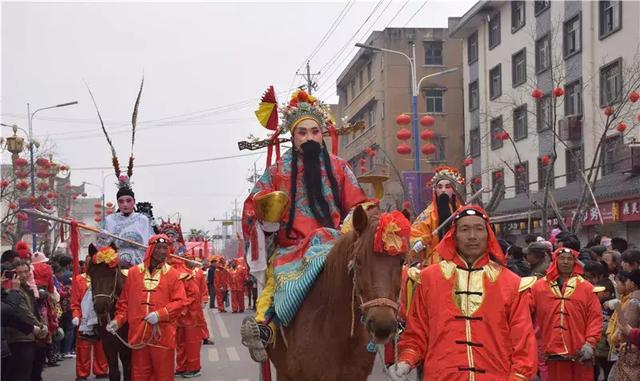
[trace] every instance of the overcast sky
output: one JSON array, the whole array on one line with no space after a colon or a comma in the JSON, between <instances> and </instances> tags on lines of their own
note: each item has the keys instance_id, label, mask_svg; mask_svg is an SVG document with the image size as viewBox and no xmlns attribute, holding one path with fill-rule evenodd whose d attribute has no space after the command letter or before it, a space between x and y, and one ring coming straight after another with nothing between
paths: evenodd
<instances>
[{"instance_id":1,"label":"overcast sky","mask_svg":"<svg viewBox=\"0 0 640 381\"><path fill-rule=\"evenodd\" d=\"M354 43L364 41L373 31L391 27L446 27L448 16L462 16L475 1L392 1L354 2L300 2L114 3L45 3L3 2L1 11L2 29L2 67L1 122L27 128L26 103L34 109L75 100L79 102L77 106L43 111L34 118L33 129L36 139L54 142L55 159L71 166L73 183L89 182L100 186L104 172L107 200L114 201L116 189L109 151L84 82L91 87L114 142L122 167L126 167L131 145L130 117L141 77L145 77L134 155L138 165L209 159L249 153L238 151L237 142L250 134L265 136L253 113L262 92L273 83L277 92L293 88L303 83L294 73L316 49L311 60L312 71L321 70L319 95L326 100L335 102L335 79L355 53ZM133 183L138 201L152 201L155 216L166 217L175 213L181 213L184 230L192 227L213 230L219 225L208 221L232 213L236 198L240 208L250 186L246 179L255 162L259 171L263 170L265 158L263 154L222 160L134 169ZM328 39L318 50L319 42L340 15L344 16ZM89 196L100 197L100 187L87 185ZM5 137L11 131L3 126L2 133Z\"/></svg>"}]
</instances>

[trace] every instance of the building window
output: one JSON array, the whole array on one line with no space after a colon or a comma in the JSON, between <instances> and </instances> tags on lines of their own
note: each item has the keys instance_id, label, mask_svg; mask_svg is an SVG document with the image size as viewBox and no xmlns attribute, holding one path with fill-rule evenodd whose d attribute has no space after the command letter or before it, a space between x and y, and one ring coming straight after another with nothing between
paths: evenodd
<instances>
[{"instance_id":1,"label":"building window","mask_svg":"<svg viewBox=\"0 0 640 381\"><path fill-rule=\"evenodd\" d=\"M552 127L552 113L551 106L552 108L551 96L547 95L539 99L539 100L536 104L536 128L539 133Z\"/></svg>"},{"instance_id":2,"label":"building window","mask_svg":"<svg viewBox=\"0 0 640 381\"><path fill-rule=\"evenodd\" d=\"M520 194L527 193L529 189L529 176L528 161L522 163L516 164L514 168L515 172L515 193Z\"/></svg>"},{"instance_id":3,"label":"building window","mask_svg":"<svg viewBox=\"0 0 640 381\"><path fill-rule=\"evenodd\" d=\"M540 73L550 68L551 64L550 33L545 35L536 41L535 60L536 73Z\"/></svg>"},{"instance_id":4,"label":"building window","mask_svg":"<svg viewBox=\"0 0 640 381\"><path fill-rule=\"evenodd\" d=\"M361 90L363 89L365 84L364 79L364 74L362 70L360 70L358 74L359 84L359 90Z\"/></svg>"},{"instance_id":5,"label":"building window","mask_svg":"<svg viewBox=\"0 0 640 381\"><path fill-rule=\"evenodd\" d=\"M499 12L491 17L488 24L489 32L489 49L492 49L500 44L501 40L500 14Z\"/></svg>"},{"instance_id":6,"label":"building window","mask_svg":"<svg viewBox=\"0 0 640 381\"><path fill-rule=\"evenodd\" d=\"M481 152L481 147L480 130L477 126L476 128L470 130L470 145L469 149L471 157L479 157Z\"/></svg>"},{"instance_id":7,"label":"building window","mask_svg":"<svg viewBox=\"0 0 640 381\"><path fill-rule=\"evenodd\" d=\"M344 96L345 103L344 103L345 105L349 104L349 95L348 88L344 88L343 92Z\"/></svg>"},{"instance_id":8,"label":"building window","mask_svg":"<svg viewBox=\"0 0 640 381\"><path fill-rule=\"evenodd\" d=\"M442 52L443 48L443 41L429 41L424 43L425 53L425 65L443 65L443 56Z\"/></svg>"},{"instance_id":9,"label":"building window","mask_svg":"<svg viewBox=\"0 0 640 381\"><path fill-rule=\"evenodd\" d=\"M621 15L622 1L599 1L599 35L600 39L604 38L618 30L621 29Z\"/></svg>"},{"instance_id":10,"label":"building window","mask_svg":"<svg viewBox=\"0 0 640 381\"><path fill-rule=\"evenodd\" d=\"M580 14L579 14L564 23L564 36L563 40L564 44L564 54L565 58L577 53L581 50L581 21Z\"/></svg>"},{"instance_id":11,"label":"building window","mask_svg":"<svg viewBox=\"0 0 640 381\"><path fill-rule=\"evenodd\" d=\"M601 163L603 176L612 174L616 172L619 166L618 163L620 163L620 153L622 150L623 143L623 139L621 134L617 134L606 139Z\"/></svg>"},{"instance_id":12,"label":"building window","mask_svg":"<svg viewBox=\"0 0 640 381\"><path fill-rule=\"evenodd\" d=\"M514 88L526 82L526 48L512 55L512 84Z\"/></svg>"},{"instance_id":13,"label":"building window","mask_svg":"<svg viewBox=\"0 0 640 381\"><path fill-rule=\"evenodd\" d=\"M370 60L367 65L367 82L370 82L372 79L372 63Z\"/></svg>"},{"instance_id":14,"label":"building window","mask_svg":"<svg viewBox=\"0 0 640 381\"><path fill-rule=\"evenodd\" d=\"M527 108L527 104L524 104L514 109L513 113L514 135L514 140L519 140L527 138L528 134Z\"/></svg>"},{"instance_id":15,"label":"building window","mask_svg":"<svg viewBox=\"0 0 640 381\"><path fill-rule=\"evenodd\" d=\"M497 170L492 172L492 189L495 189L496 185L499 184L504 184L504 170L500 169L502 170Z\"/></svg>"},{"instance_id":16,"label":"building window","mask_svg":"<svg viewBox=\"0 0 640 381\"><path fill-rule=\"evenodd\" d=\"M353 102L354 98L355 100L356 94L355 79L350 82L351 99Z\"/></svg>"},{"instance_id":17,"label":"building window","mask_svg":"<svg viewBox=\"0 0 640 381\"><path fill-rule=\"evenodd\" d=\"M373 105L368 109L367 114L367 128L375 125L375 105Z\"/></svg>"},{"instance_id":18,"label":"building window","mask_svg":"<svg viewBox=\"0 0 640 381\"><path fill-rule=\"evenodd\" d=\"M436 148L436 152L432 155L432 157L431 161L439 162L443 162L446 160L445 153L445 144L446 140L445 137L439 136L432 139L432 143L434 144Z\"/></svg>"},{"instance_id":19,"label":"building window","mask_svg":"<svg viewBox=\"0 0 640 381\"><path fill-rule=\"evenodd\" d=\"M622 98L623 89L622 88L622 62L620 58L602 67L600 70L600 106L603 107L618 103Z\"/></svg>"},{"instance_id":20,"label":"building window","mask_svg":"<svg viewBox=\"0 0 640 381\"><path fill-rule=\"evenodd\" d=\"M469 84L469 111L473 111L479 108L479 95L478 80L475 81Z\"/></svg>"},{"instance_id":21,"label":"building window","mask_svg":"<svg viewBox=\"0 0 640 381\"><path fill-rule=\"evenodd\" d=\"M554 176L554 172L553 165L549 164L545 165L543 161L539 157L538 162L538 190L544 190L546 186L547 182L547 176L549 176L549 184L550 188L554 188L555 183Z\"/></svg>"},{"instance_id":22,"label":"building window","mask_svg":"<svg viewBox=\"0 0 640 381\"><path fill-rule=\"evenodd\" d=\"M583 151L581 146L566 150L566 180L567 184L575 182L581 177L578 171L584 169L584 162Z\"/></svg>"},{"instance_id":23,"label":"building window","mask_svg":"<svg viewBox=\"0 0 640 381\"><path fill-rule=\"evenodd\" d=\"M511 1L511 25L512 33L514 33L525 25L525 1Z\"/></svg>"},{"instance_id":24,"label":"building window","mask_svg":"<svg viewBox=\"0 0 640 381\"><path fill-rule=\"evenodd\" d=\"M535 0L534 6L535 16L537 16L545 10L550 8L550 0Z\"/></svg>"},{"instance_id":25,"label":"building window","mask_svg":"<svg viewBox=\"0 0 640 381\"><path fill-rule=\"evenodd\" d=\"M468 38L467 42L468 54L468 64L472 64L478 60L478 34L476 30L475 32L471 34Z\"/></svg>"},{"instance_id":26,"label":"building window","mask_svg":"<svg viewBox=\"0 0 640 381\"><path fill-rule=\"evenodd\" d=\"M503 147L503 140L498 139L497 136L498 133L503 131L503 123L502 116L492 119L490 123L491 137L491 150L495 150Z\"/></svg>"},{"instance_id":27,"label":"building window","mask_svg":"<svg viewBox=\"0 0 640 381\"><path fill-rule=\"evenodd\" d=\"M444 113L443 106L443 96L444 90L440 89L426 89L426 109L427 113Z\"/></svg>"},{"instance_id":28,"label":"building window","mask_svg":"<svg viewBox=\"0 0 640 381\"><path fill-rule=\"evenodd\" d=\"M572 115L582 115L582 94L581 81L579 80L565 86L565 116Z\"/></svg>"},{"instance_id":29,"label":"building window","mask_svg":"<svg viewBox=\"0 0 640 381\"><path fill-rule=\"evenodd\" d=\"M489 73L490 83L490 99L494 99L501 96L501 89L502 91L501 82L501 63L495 67L491 69Z\"/></svg>"}]
</instances>

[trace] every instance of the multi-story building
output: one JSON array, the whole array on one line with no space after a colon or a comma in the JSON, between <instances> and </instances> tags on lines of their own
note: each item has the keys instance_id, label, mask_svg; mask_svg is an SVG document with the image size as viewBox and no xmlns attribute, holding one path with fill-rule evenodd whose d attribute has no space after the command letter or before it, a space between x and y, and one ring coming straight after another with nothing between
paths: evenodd
<instances>
[{"instance_id":1,"label":"multi-story building","mask_svg":"<svg viewBox=\"0 0 640 381\"><path fill-rule=\"evenodd\" d=\"M551 193L561 210L562 220L569 222L583 192L582 171L599 165L598 181L594 193L600 208L590 208L581 229L583 238L596 232L625 237L634 242L640 242L640 181L637 176L638 154L632 142L640 140L640 129L634 128L618 131L618 122L625 121L629 127L637 123L640 102L629 102L627 94L640 86L640 23L640 3L628 1L583 2L579 1L479 1L451 29L451 37L463 39L464 133L467 149L474 162L466 168L466 177L472 179L469 188L495 188L495 183L502 182L506 191L503 199L493 213L502 236L517 236L532 230L541 231L540 210L533 201L541 206L546 183L553 189ZM622 114L605 134L606 119L604 109L609 106ZM593 159L600 144L605 148L596 163ZM490 201L491 193L485 193L484 202ZM558 221L546 220L548 226Z\"/></svg>"},{"instance_id":2,"label":"multi-story building","mask_svg":"<svg viewBox=\"0 0 640 381\"><path fill-rule=\"evenodd\" d=\"M402 179L402 172L414 170L415 151L407 155L398 154L396 148L400 142L396 136L399 127L396 123L396 117L402 113L411 114L412 86L410 65L407 59L397 54L360 49L337 79L340 116L352 123L362 120L366 123L364 130L341 138L340 156L350 161L357 175L365 173L385 175L391 177L384 184L383 207L399 208L404 200L408 199ZM417 104L419 115L429 114L435 118L435 125L429 127L436 135L429 141L436 146L436 153L427 156L421 153L421 172L430 173L436 166L444 164L460 167L464 158L462 100L462 75L459 71L427 79L422 82ZM367 45L399 51L412 56L412 43L415 43L417 79L450 68L461 66L462 55L461 51L462 41L458 39L450 39L448 28L387 28L382 31L373 32L366 41ZM368 189L369 195L374 196L373 190ZM413 147L412 140L406 142ZM427 198L423 196L423 205Z\"/></svg>"}]
</instances>

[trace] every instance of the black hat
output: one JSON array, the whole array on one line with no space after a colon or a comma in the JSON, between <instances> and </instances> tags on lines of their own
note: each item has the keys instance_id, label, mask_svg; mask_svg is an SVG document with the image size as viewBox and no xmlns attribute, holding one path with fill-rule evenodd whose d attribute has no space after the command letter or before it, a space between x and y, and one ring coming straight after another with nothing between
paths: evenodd
<instances>
[{"instance_id":1,"label":"black hat","mask_svg":"<svg viewBox=\"0 0 640 381\"><path fill-rule=\"evenodd\" d=\"M135 199L135 195L133 191L130 187L121 187L118 191L116 197L116 199L118 199L123 196L130 196Z\"/></svg>"}]
</instances>

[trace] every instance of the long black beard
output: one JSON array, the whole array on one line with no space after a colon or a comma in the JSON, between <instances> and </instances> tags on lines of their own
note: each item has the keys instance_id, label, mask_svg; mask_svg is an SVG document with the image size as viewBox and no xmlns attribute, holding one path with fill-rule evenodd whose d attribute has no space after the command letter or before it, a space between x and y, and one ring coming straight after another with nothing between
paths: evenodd
<instances>
[{"instance_id":1,"label":"long black beard","mask_svg":"<svg viewBox=\"0 0 640 381\"><path fill-rule=\"evenodd\" d=\"M447 193L443 193L436 198L436 203L438 215L438 226L448 219L452 215L452 210L455 211L455 194L450 198ZM439 239L442 239L449 229L451 225L451 221L450 221L439 230Z\"/></svg>"},{"instance_id":2,"label":"long black beard","mask_svg":"<svg viewBox=\"0 0 640 381\"><path fill-rule=\"evenodd\" d=\"M309 141L302 145L302 154L295 150L292 153L291 184L290 199L291 197L291 205L289 213L289 219L286 229L287 236L289 236L292 229L295 216L295 204L297 189L297 180L298 168L297 164L298 156L302 155L304 170L304 174L305 192L309 201L310 208L314 217L321 225L326 227L335 228L331 214L329 204L322 193L323 183L321 160L322 160L327 176L329 180L335 205L340 213L341 220L346 214L342 205L338 183L334 175L329 154L325 146L313 141Z\"/></svg>"}]
</instances>

